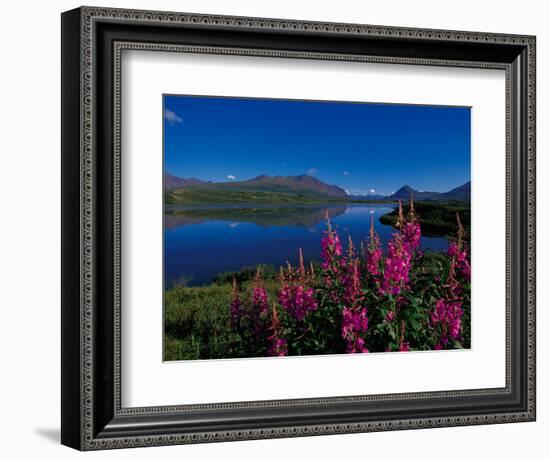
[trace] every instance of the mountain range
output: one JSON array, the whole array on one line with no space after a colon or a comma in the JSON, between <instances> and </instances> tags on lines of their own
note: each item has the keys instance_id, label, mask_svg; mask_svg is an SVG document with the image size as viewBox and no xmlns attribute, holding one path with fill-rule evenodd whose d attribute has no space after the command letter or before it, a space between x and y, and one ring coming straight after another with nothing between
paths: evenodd
<instances>
[{"instance_id":1,"label":"mountain range","mask_svg":"<svg viewBox=\"0 0 550 458\"><path fill-rule=\"evenodd\" d=\"M179 177L169 174L164 173L164 186L166 190L170 190L196 185L202 185L208 182L195 178L190 178L188 179Z\"/></svg>"},{"instance_id":2,"label":"mountain range","mask_svg":"<svg viewBox=\"0 0 550 458\"><path fill-rule=\"evenodd\" d=\"M402 187L392 195L386 196L371 194L367 196L350 195L343 188L328 184L310 175L286 176L275 176L261 175L251 179L242 181L215 182L202 180L195 178L184 178L165 173L164 179L165 189L165 203L178 205L193 204L236 203L305 203L309 202L379 200L407 200L412 196L415 200L436 201L464 201L470 199L470 182L444 193L423 191L419 191L407 185Z\"/></svg>"},{"instance_id":3,"label":"mountain range","mask_svg":"<svg viewBox=\"0 0 550 458\"><path fill-rule=\"evenodd\" d=\"M244 181L214 182L201 180L194 178L180 178L166 173L164 178L165 186L165 203L175 205L233 203L237 204L252 203L300 203L338 201L348 200L348 195L345 190L339 187L325 183L310 175L288 176L271 176L263 175Z\"/></svg>"},{"instance_id":4,"label":"mountain range","mask_svg":"<svg viewBox=\"0 0 550 458\"><path fill-rule=\"evenodd\" d=\"M430 191L418 191L408 185L403 186L393 194L387 197L387 199L394 200L407 200L413 196L414 200L425 201L454 201L452 200L461 201L470 200L471 194L471 182L468 181L467 183L443 193Z\"/></svg>"}]
</instances>

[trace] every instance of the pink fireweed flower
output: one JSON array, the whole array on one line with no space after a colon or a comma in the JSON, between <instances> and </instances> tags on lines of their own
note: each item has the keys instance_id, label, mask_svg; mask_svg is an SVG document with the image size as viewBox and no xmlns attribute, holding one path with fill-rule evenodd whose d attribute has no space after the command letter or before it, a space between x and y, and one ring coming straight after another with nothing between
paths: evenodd
<instances>
[{"instance_id":1,"label":"pink fireweed flower","mask_svg":"<svg viewBox=\"0 0 550 458\"><path fill-rule=\"evenodd\" d=\"M284 338L277 338L273 340L273 342L268 351L269 356L287 356L288 354L288 349L287 340Z\"/></svg>"},{"instance_id":2,"label":"pink fireweed flower","mask_svg":"<svg viewBox=\"0 0 550 458\"><path fill-rule=\"evenodd\" d=\"M363 294L361 288L361 282L359 264L359 259L355 259L351 261L350 270L346 277L344 282L345 288L344 295L344 299L348 304L352 306L360 302L361 302Z\"/></svg>"},{"instance_id":3,"label":"pink fireweed flower","mask_svg":"<svg viewBox=\"0 0 550 458\"><path fill-rule=\"evenodd\" d=\"M409 204L409 213L408 215L409 221L414 222L418 221L417 220L417 215L414 206L414 195L412 194L410 195Z\"/></svg>"},{"instance_id":4,"label":"pink fireweed flower","mask_svg":"<svg viewBox=\"0 0 550 458\"><path fill-rule=\"evenodd\" d=\"M466 280L470 281L471 271L467 250L464 243L465 231L457 211L458 236L456 242L450 243L447 253L450 261L450 266L447 280L444 286L445 292L444 296L437 301L434 308L431 313L430 318L431 325L438 333L435 349L442 349L453 341L461 341L463 308L463 299L462 297L463 289L456 277L457 273L461 275Z\"/></svg>"},{"instance_id":5,"label":"pink fireweed flower","mask_svg":"<svg viewBox=\"0 0 550 458\"><path fill-rule=\"evenodd\" d=\"M456 280L455 273L455 258L452 257L447 283L443 286L446 290L445 298L438 299L430 316L430 320L432 327L438 330L439 334L435 349L441 349L448 345L451 340L461 340L462 320L463 312L461 295L462 289Z\"/></svg>"},{"instance_id":6,"label":"pink fireweed flower","mask_svg":"<svg viewBox=\"0 0 550 458\"><path fill-rule=\"evenodd\" d=\"M462 249L457 242L450 242L447 253L449 257L454 258L456 262L456 266L461 275L467 280L470 280L471 276L471 269L466 248L463 243Z\"/></svg>"},{"instance_id":7,"label":"pink fireweed flower","mask_svg":"<svg viewBox=\"0 0 550 458\"><path fill-rule=\"evenodd\" d=\"M403 228L403 235L404 243L406 243L411 253L416 251L420 244L421 237L421 233L420 224L412 222L406 222Z\"/></svg>"},{"instance_id":8,"label":"pink fireweed flower","mask_svg":"<svg viewBox=\"0 0 550 458\"><path fill-rule=\"evenodd\" d=\"M454 258L456 265L456 267L464 279L469 281L471 277L471 270L468 252L464 238L466 233L462 223L458 212L457 211L456 216L458 228L457 235L457 242L453 242L449 244L448 253L448 257Z\"/></svg>"},{"instance_id":9,"label":"pink fireweed flower","mask_svg":"<svg viewBox=\"0 0 550 458\"><path fill-rule=\"evenodd\" d=\"M280 323L278 318L277 311L275 304L273 304L272 310L272 314L271 323L269 329L271 333L268 337L270 344L268 348L268 356L286 356L288 353L288 347L286 339L279 337L280 329Z\"/></svg>"},{"instance_id":10,"label":"pink fireweed flower","mask_svg":"<svg viewBox=\"0 0 550 458\"><path fill-rule=\"evenodd\" d=\"M242 316L244 311L242 302L239 293L236 279L234 277L233 281L232 296L232 301L230 305L230 319L231 329L235 330L239 329Z\"/></svg>"},{"instance_id":11,"label":"pink fireweed flower","mask_svg":"<svg viewBox=\"0 0 550 458\"><path fill-rule=\"evenodd\" d=\"M267 292L262 282L260 269L258 269L252 294L252 307L250 311L250 317L253 323L255 324L254 331L255 336L258 337L264 334L266 330L266 324L265 322L268 316L269 306Z\"/></svg>"},{"instance_id":12,"label":"pink fireweed flower","mask_svg":"<svg viewBox=\"0 0 550 458\"><path fill-rule=\"evenodd\" d=\"M405 222L404 212L403 210L402 201L400 200L397 202L399 203L398 212L398 218L396 223L396 227L401 231L403 229Z\"/></svg>"},{"instance_id":13,"label":"pink fireweed flower","mask_svg":"<svg viewBox=\"0 0 550 458\"><path fill-rule=\"evenodd\" d=\"M342 255L342 248L338 233L336 231L332 231L327 233L326 237L323 238L321 242L322 244L322 255L323 259L328 266L335 258Z\"/></svg>"},{"instance_id":14,"label":"pink fireweed flower","mask_svg":"<svg viewBox=\"0 0 550 458\"><path fill-rule=\"evenodd\" d=\"M280 289L278 293L278 300L283 309L287 310L291 308L292 300L292 291L291 287L287 283L282 280Z\"/></svg>"},{"instance_id":15,"label":"pink fireweed flower","mask_svg":"<svg viewBox=\"0 0 550 458\"><path fill-rule=\"evenodd\" d=\"M336 273L341 265L339 258L342 256L342 247L338 233L334 230L332 228L329 216L327 210L326 215L327 227L326 236L321 241L322 253L321 253L323 261L322 268L327 271L332 271Z\"/></svg>"},{"instance_id":16,"label":"pink fireweed flower","mask_svg":"<svg viewBox=\"0 0 550 458\"><path fill-rule=\"evenodd\" d=\"M457 257L459 251L458 248L458 244L455 242L451 242L448 247L447 254L450 257Z\"/></svg>"},{"instance_id":17,"label":"pink fireweed flower","mask_svg":"<svg viewBox=\"0 0 550 458\"><path fill-rule=\"evenodd\" d=\"M412 255L417 250L420 245L421 237L421 227L417 220L417 215L414 208L414 202L412 194L409 201L408 221L405 220L402 214L403 212L401 202L400 203L400 217L401 219L399 227L403 235L404 242L408 247Z\"/></svg>"},{"instance_id":18,"label":"pink fireweed flower","mask_svg":"<svg viewBox=\"0 0 550 458\"><path fill-rule=\"evenodd\" d=\"M342 311L342 321L341 330L342 336L346 343L346 352L348 353L369 352L365 347L364 334L368 329L368 324L367 309L364 307L356 307L352 308L344 307Z\"/></svg>"},{"instance_id":19,"label":"pink fireweed flower","mask_svg":"<svg viewBox=\"0 0 550 458\"><path fill-rule=\"evenodd\" d=\"M380 292L396 296L400 294L402 290L408 287L412 256L408 244L404 244L402 233L394 233L392 238L388 243L388 254L385 261L385 268L382 283L379 289Z\"/></svg>"},{"instance_id":20,"label":"pink fireweed flower","mask_svg":"<svg viewBox=\"0 0 550 458\"><path fill-rule=\"evenodd\" d=\"M380 272L379 268L383 253L381 246L380 241L378 234L374 231L374 218L375 217L371 216L371 220L370 235L369 242L366 255L366 267L368 272L373 276L378 276Z\"/></svg>"},{"instance_id":21,"label":"pink fireweed flower","mask_svg":"<svg viewBox=\"0 0 550 458\"><path fill-rule=\"evenodd\" d=\"M268 299L266 289L263 287L255 287L253 291L253 297L252 302L254 310L256 310L258 316L262 318L267 316L268 308Z\"/></svg>"},{"instance_id":22,"label":"pink fireweed flower","mask_svg":"<svg viewBox=\"0 0 550 458\"><path fill-rule=\"evenodd\" d=\"M409 342L405 341L404 341L400 343L399 351L402 352L406 352L410 351L410 347Z\"/></svg>"},{"instance_id":23,"label":"pink fireweed flower","mask_svg":"<svg viewBox=\"0 0 550 458\"><path fill-rule=\"evenodd\" d=\"M435 307L430 316L431 325L440 329L440 334L435 349L440 349L447 345L450 340L459 340L460 338L462 326L462 318L463 312L461 300L450 301L443 299L439 299L436 303Z\"/></svg>"},{"instance_id":24,"label":"pink fireweed flower","mask_svg":"<svg viewBox=\"0 0 550 458\"><path fill-rule=\"evenodd\" d=\"M347 254L348 260L351 260L355 258L356 254L356 252L351 236L348 236L348 247Z\"/></svg>"},{"instance_id":25,"label":"pink fireweed flower","mask_svg":"<svg viewBox=\"0 0 550 458\"><path fill-rule=\"evenodd\" d=\"M279 279L281 284L278 295L278 299L279 303L285 311L297 321L302 321L308 313L317 309L318 305L315 296L315 290L306 285L306 273L303 263L302 252L300 248L300 275L296 278L290 268L287 278L282 271Z\"/></svg>"},{"instance_id":26,"label":"pink fireweed flower","mask_svg":"<svg viewBox=\"0 0 550 458\"><path fill-rule=\"evenodd\" d=\"M315 298L315 291L311 288L307 288L302 285L291 285L285 284L280 290L278 295L279 303L288 314L298 321L302 321L308 313L317 309L318 305Z\"/></svg>"}]
</instances>

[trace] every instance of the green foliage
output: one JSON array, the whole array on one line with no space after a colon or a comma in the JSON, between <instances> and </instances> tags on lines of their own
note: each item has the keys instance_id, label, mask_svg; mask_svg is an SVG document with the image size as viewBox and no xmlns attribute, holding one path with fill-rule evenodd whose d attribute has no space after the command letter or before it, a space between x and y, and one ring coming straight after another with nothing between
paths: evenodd
<instances>
[{"instance_id":1,"label":"green foliage","mask_svg":"<svg viewBox=\"0 0 550 458\"><path fill-rule=\"evenodd\" d=\"M164 329L165 333L164 352L164 360L210 359L252 356L260 350L252 350L253 342L245 342L243 338L231 332L229 307L232 289L229 278L231 274L227 273L229 282L224 282L219 279L217 283L208 286L196 287L177 286L165 292ZM276 298L277 283L273 280L264 282L270 298ZM246 268L242 274L242 278L250 278ZM243 284L246 290L249 284L247 279Z\"/></svg>"},{"instance_id":2,"label":"green foliage","mask_svg":"<svg viewBox=\"0 0 550 458\"><path fill-rule=\"evenodd\" d=\"M214 278L213 283L218 284L216 285L231 284L235 279L238 284L243 284L253 281L259 268L261 270L263 278L267 280L275 280L277 276L277 271L273 265L263 264L258 264L260 265L243 267L240 271L227 271L217 274Z\"/></svg>"},{"instance_id":3,"label":"green foliage","mask_svg":"<svg viewBox=\"0 0 550 458\"><path fill-rule=\"evenodd\" d=\"M229 285L211 285L213 286L192 288L184 287L176 287L165 292L165 360L180 359L215 358L226 357L227 340L229 336L229 317L228 306L231 296L231 289Z\"/></svg>"}]
</instances>

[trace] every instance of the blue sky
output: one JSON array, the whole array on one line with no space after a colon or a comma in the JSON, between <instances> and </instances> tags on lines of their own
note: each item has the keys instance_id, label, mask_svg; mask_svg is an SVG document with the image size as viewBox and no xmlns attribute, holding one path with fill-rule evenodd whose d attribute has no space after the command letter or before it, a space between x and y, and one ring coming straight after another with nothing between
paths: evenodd
<instances>
[{"instance_id":1,"label":"blue sky","mask_svg":"<svg viewBox=\"0 0 550 458\"><path fill-rule=\"evenodd\" d=\"M375 193L388 194L407 184L418 190L446 191L470 180L470 146L471 138L470 109L466 107L429 106L259 99L164 95L164 156L166 172L182 177L216 181L246 180L261 175L292 175L309 174L325 182L337 185L354 194Z\"/></svg>"}]
</instances>

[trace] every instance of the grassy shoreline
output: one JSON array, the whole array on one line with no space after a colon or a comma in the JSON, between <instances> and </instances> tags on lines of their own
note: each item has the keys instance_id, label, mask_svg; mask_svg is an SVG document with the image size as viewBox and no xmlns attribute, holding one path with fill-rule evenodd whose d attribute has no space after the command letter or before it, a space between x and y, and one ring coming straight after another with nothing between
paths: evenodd
<instances>
[{"instance_id":1,"label":"grassy shoreline","mask_svg":"<svg viewBox=\"0 0 550 458\"><path fill-rule=\"evenodd\" d=\"M213 283L211 285L190 287L182 286L173 287L165 292L164 323L164 361L203 359L241 357L243 355L231 354L232 334L229 324L230 320L230 312L229 307L232 295L231 279L225 282ZM266 278L264 282L267 291L270 298L276 298L277 282L275 278ZM250 290L254 280L246 280L239 284L244 291Z\"/></svg>"}]
</instances>

